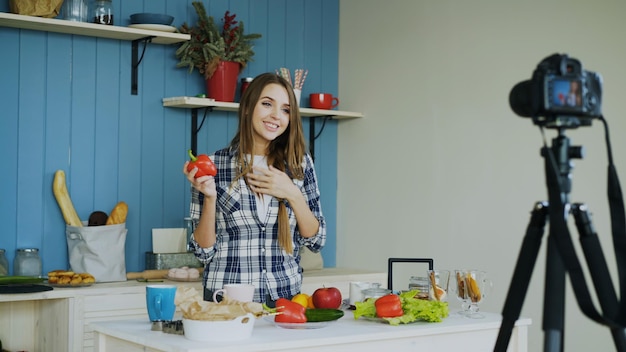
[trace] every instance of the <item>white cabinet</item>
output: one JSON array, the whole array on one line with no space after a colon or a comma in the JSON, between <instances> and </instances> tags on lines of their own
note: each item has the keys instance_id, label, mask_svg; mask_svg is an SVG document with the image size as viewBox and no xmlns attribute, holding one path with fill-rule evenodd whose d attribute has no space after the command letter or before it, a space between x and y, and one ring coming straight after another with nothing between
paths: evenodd
<instances>
[{"instance_id":1,"label":"white cabinet","mask_svg":"<svg viewBox=\"0 0 626 352\"><path fill-rule=\"evenodd\" d=\"M40 293L16 294L0 294L0 338L5 349L12 350L41 351L93 351L93 332L87 327L90 322L98 321L144 318L148 320L145 299L145 283L134 281L113 283L99 283L89 287L71 288L60 288ZM202 283L192 283L200 288Z\"/></svg>"}]
</instances>

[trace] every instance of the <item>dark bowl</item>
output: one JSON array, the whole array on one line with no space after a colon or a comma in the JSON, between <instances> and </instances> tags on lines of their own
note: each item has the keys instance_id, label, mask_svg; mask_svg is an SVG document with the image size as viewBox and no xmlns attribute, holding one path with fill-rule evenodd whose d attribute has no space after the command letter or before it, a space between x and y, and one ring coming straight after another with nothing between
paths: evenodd
<instances>
[{"instance_id":1,"label":"dark bowl","mask_svg":"<svg viewBox=\"0 0 626 352\"><path fill-rule=\"evenodd\" d=\"M164 14L142 13L138 13L130 15L130 24L151 24L170 25L174 21L174 17Z\"/></svg>"}]
</instances>

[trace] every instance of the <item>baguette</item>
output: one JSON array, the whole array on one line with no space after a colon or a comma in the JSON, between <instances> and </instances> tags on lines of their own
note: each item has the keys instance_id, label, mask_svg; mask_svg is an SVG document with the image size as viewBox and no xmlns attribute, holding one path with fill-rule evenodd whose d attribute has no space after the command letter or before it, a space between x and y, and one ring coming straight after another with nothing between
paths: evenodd
<instances>
[{"instance_id":1,"label":"baguette","mask_svg":"<svg viewBox=\"0 0 626 352\"><path fill-rule=\"evenodd\" d=\"M77 214L70 197L67 189L66 182L65 174L63 170L57 170L55 173L53 183L53 192L57 202L60 208L65 221L67 225L78 227L82 227L82 222Z\"/></svg>"},{"instance_id":2,"label":"baguette","mask_svg":"<svg viewBox=\"0 0 626 352\"><path fill-rule=\"evenodd\" d=\"M126 203L122 201L121 201L117 203L117 204L113 209L110 214L106 222L106 225L110 225L119 224L125 223L128 211L128 207Z\"/></svg>"}]
</instances>

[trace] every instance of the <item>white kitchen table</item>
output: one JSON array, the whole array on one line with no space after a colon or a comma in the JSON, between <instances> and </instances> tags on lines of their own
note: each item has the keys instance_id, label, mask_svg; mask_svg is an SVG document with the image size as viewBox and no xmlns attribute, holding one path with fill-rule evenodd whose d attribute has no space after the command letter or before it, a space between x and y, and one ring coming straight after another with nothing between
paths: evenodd
<instances>
[{"instance_id":1,"label":"white kitchen table","mask_svg":"<svg viewBox=\"0 0 626 352\"><path fill-rule=\"evenodd\" d=\"M144 320L106 321L90 323L94 333L96 351L166 351L170 352L233 351L388 351L446 351L483 352L493 350L500 326L501 315L487 312L484 319L472 319L460 316L453 313L441 323L432 323L418 322L406 325L392 326L384 323L361 319L354 320L352 311L346 311L345 317L320 329L284 329L276 326L267 318L257 318L251 338L245 340L228 342L200 342L188 340L183 336L155 331L151 331L151 322ZM528 331L531 320L527 318L522 318L517 321L511 336L509 351L526 352Z\"/></svg>"}]
</instances>

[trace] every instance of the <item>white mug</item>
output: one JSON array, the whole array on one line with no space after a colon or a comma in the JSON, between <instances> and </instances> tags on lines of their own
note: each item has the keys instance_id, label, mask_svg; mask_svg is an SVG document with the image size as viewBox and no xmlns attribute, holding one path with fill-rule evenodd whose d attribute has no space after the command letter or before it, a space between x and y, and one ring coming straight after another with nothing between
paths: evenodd
<instances>
[{"instance_id":1,"label":"white mug","mask_svg":"<svg viewBox=\"0 0 626 352\"><path fill-rule=\"evenodd\" d=\"M213 301L217 303L217 297L219 293L223 296L226 296L230 299L236 300L242 302L252 302L254 295L254 285L250 284L225 284L223 288L215 291L213 295Z\"/></svg>"},{"instance_id":2,"label":"white mug","mask_svg":"<svg viewBox=\"0 0 626 352\"><path fill-rule=\"evenodd\" d=\"M349 293L349 304L353 306L355 302L360 302L364 300L363 290L371 288L376 288L380 287L380 283L362 282L350 282Z\"/></svg>"}]
</instances>

